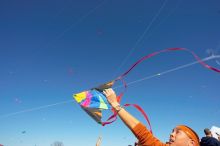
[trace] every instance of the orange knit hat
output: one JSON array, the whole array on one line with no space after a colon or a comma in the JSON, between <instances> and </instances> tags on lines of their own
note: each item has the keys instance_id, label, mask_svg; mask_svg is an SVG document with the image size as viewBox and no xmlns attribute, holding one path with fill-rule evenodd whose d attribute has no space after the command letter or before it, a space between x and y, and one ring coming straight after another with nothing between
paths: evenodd
<instances>
[{"instance_id":1,"label":"orange knit hat","mask_svg":"<svg viewBox=\"0 0 220 146\"><path fill-rule=\"evenodd\" d=\"M199 138L195 131L194 131L190 128L187 126L183 125L180 125L176 127L178 128L186 133L186 135L190 138L195 142L196 146L199 146Z\"/></svg>"}]
</instances>

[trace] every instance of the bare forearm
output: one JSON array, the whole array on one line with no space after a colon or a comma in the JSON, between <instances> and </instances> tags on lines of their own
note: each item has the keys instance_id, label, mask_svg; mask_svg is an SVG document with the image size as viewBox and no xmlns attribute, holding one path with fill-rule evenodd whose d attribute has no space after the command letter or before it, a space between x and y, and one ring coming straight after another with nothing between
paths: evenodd
<instances>
[{"instance_id":1,"label":"bare forearm","mask_svg":"<svg viewBox=\"0 0 220 146\"><path fill-rule=\"evenodd\" d=\"M113 106L113 107L117 112L118 110L118 114L122 121L126 124L129 129L133 129L139 122L138 120L129 113L122 107L118 104L114 105Z\"/></svg>"},{"instance_id":2,"label":"bare forearm","mask_svg":"<svg viewBox=\"0 0 220 146\"><path fill-rule=\"evenodd\" d=\"M109 89L105 89L103 92L105 95L108 101L116 112L118 112L119 117L120 117L125 124L126 124L129 129L132 129L140 122L135 118L123 108L120 105L117 100L116 95L114 91L115 90Z\"/></svg>"}]
</instances>

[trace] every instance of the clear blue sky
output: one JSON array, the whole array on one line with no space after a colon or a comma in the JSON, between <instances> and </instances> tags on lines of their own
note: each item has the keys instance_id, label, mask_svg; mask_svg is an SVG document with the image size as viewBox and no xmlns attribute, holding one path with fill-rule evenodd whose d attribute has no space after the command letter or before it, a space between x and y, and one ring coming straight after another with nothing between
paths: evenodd
<instances>
[{"instance_id":1,"label":"clear blue sky","mask_svg":"<svg viewBox=\"0 0 220 146\"><path fill-rule=\"evenodd\" d=\"M0 128L0 143L6 146L48 146L55 141L61 141L66 146L94 146L99 135L103 137L102 146L126 146L134 143L135 138L120 120L103 128L96 123L72 100L72 94L88 89L113 79L123 73L131 65L142 56L167 48L182 47L192 50L202 58L209 57L212 51L217 56L220 52L220 0L209 1L205 0L115 0L82 0L78 1L74 0L1 0L0 5ZM185 124L191 127L202 137L204 128L213 126L220 126L220 97L219 93L220 81L220 75L197 64L156 76L151 76L195 61L191 54L179 51L161 54L144 62L135 68L126 78L127 83L146 77L150 78L130 85L122 100L122 103L135 103L140 105L149 116L154 134L160 139L165 142L168 138L172 128L179 124ZM141 114L129 106L128 110L141 121L147 125ZM206 62L216 68L220 68L219 60L213 59ZM117 88L117 93L124 89Z\"/></svg>"}]
</instances>

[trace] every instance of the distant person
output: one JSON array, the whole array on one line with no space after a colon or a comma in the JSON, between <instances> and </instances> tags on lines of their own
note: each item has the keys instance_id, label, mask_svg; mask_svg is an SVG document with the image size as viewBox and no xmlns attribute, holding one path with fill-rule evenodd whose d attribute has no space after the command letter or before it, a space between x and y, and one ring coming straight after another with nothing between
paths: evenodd
<instances>
[{"instance_id":1,"label":"distant person","mask_svg":"<svg viewBox=\"0 0 220 146\"><path fill-rule=\"evenodd\" d=\"M174 128L171 134L170 133L170 138L168 143L164 143L162 142L153 135L144 125L129 113L118 103L116 95L114 91L115 90L109 89L105 89L103 93L104 93L107 98L108 101L113 108L118 114L121 119L127 127L131 130L138 140L138 146L199 146L199 138L197 134L190 128L184 125L180 125Z\"/></svg>"},{"instance_id":2,"label":"distant person","mask_svg":"<svg viewBox=\"0 0 220 146\"><path fill-rule=\"evenodd\" d=\"M201 141L200 142L200 146L220 146L220 143L216 138L212 137L211 131L207 128L204 129L205 137L202 137Z\"/></svg>"}]
</instances>

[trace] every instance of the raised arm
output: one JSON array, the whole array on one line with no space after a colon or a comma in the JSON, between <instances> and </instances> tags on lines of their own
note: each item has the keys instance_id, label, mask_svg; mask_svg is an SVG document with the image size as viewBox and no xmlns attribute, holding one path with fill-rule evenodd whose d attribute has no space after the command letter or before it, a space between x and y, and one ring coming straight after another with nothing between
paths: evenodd
<instances>
[{"instance_id":1,"label":"raised arm","mask_svg":"<svg viewBox=\"0 0 220 146\"><path fill-rule=\"evenodd\" d=\"M139 120L138 120L129 113L122 107L120 105L117 101L116 95L114 91L111 89L106 89L105 88L104 93L108 101L111 105L118 113L118 114L121 119L133 133L136 137L138 140L138 144L136 145L147 146L169 146L167 145L166 145L160 141L155 137L152 134L143 124L141 124Z\"/></svg>"},{"instance_id":2,"label":"raised arm","mask_svg":"<svg viewBox=\"0 0 220 146\"><path fill-rule=\"evenodd\" d=\"M126 124L128 128L132 130L139 122L138 120L129 113L122 107L120 105L117 101L116 95L114 91L111 89L105 89L104 92L105 96L106 96L108 101L113 108L114 109L118 112L118 114L122 121Z\"/></svg>"}]
</instances>

